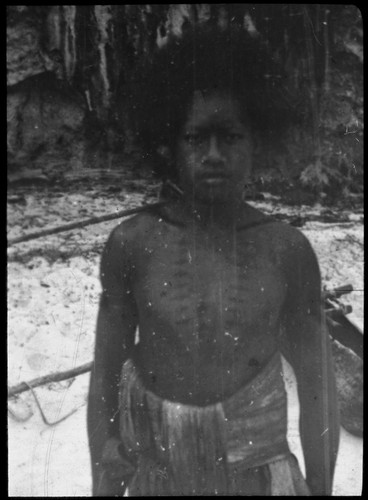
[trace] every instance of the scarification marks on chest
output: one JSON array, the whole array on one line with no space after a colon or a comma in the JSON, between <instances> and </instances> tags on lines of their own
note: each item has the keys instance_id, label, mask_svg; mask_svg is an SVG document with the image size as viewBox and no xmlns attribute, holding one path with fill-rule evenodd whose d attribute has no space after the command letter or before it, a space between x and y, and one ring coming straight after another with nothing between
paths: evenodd
<instances>
[{"instance_id":1,"label":"scarification marks on chest","mask_svg":"<svg viewBox=\"0 0 368 500\"><path fill-rule=\"evenodd\" d=\"M197 245L192 248L185 237L179 237L170 242L170 251L163 245L151 254L144 278L147 299L153 306L152 311L156 310L161 316L168 318L175 324L187 324L189 328L208 328L211 324L226 330L230 330L253 319L268 302L265 277L269 270L264 260L260 263L256 257L248 258L248 254L236 255L232 252L214 252L210 251L209 245ZM188 258L190 252L192 259Z\"/></svg>"}]
</instances>

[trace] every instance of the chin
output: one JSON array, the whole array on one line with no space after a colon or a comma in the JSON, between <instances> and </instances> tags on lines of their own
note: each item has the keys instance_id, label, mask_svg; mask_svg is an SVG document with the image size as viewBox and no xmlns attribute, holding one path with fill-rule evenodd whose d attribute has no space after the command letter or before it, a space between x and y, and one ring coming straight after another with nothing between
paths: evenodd
<instances>
[{"instance_id":1,"label":"chin","mask_svg":"<svg viewBox=\"0 0 368 500\"><path fill-rule=\"evenodd\" d=\"M231 203L232 199L232 196L228 193L215 190L205 191L196 191L196 198L200 201L207 204L212 205L214 205L218 203L224 204Z\"/></svg>"},{"instance_id":2,"label":"chin","mask_svg":"<svg viewBox=\"0 0 368 500\"><path fill-rule=\"evenodd\" d=\"M228 203L232 204L237 198L242 197L242 193L238 193L237 186L231 185L227 182L216 185L217 184L210 185L202 184L198 185L195 191L195 194L198 199L204 202L213 204L218 203Z\"/></svg>"}]
</instances>

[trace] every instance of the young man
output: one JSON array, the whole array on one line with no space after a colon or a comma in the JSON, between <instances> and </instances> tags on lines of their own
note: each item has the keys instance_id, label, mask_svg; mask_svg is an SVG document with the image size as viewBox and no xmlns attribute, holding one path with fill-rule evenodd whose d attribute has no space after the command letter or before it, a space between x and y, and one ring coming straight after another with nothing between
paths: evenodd
<instances>
[{"instance_id":1,"label":"young man","mask_svg":"<svg viewBox=\"0 0 368 500\"><path fill-rule=\"evenodd\" d=\"M184 194L170 198L162 208L148 211L121 223L110 236L101 259L102 294L97 329L95 359L89 394L88 425L92 464L94 496L122 495L127 487L130 495L331 495L339 432L335 384L329 341L321 311L321 287L318 263L307 239L296 229L271 219L243 202L243 188L252 170L255 131L260 130L270 135L277 130L286 113L281 116L269 76L263 80L255 41L244 33L222 32L215 34L198 30L168 44L155 59L144 83L150 88L150 100L142 90L142 107L135 107L139 130L149 152L166 145L175 180ZM287 443L286 394L282 377L281 353L290 362L296 374L300 404L300 429L307 474L305 481ZM139 343L134 343L137 326L139 330Z\"/></svg>"}]
</instances>

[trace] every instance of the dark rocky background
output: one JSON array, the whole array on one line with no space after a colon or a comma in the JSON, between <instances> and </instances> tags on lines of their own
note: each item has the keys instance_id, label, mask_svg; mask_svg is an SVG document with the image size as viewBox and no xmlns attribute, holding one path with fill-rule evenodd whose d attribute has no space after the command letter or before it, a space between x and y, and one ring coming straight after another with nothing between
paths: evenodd
<instances>
[{"instance_id":1,"label":"dark rocky background","mask_svg":"<svg viewBox=\"0 0 368 500\"><path fill-rule=\"evenodd\" d=\"M281 148L259 157L255 183L257 189L281 193L293 203L320 202L324 204L343 199L356 202L362 197L363 153L363 31L361 13L355 5L289 4L180 4L148 5L43 6L7 6L7 112L8 178L11 183L38 177L51 180L70 171L88 174L92 170L131 169L142 172L145 168L141 152L133 145L120 90L141 57L149 57L154 45L164 43L168 32L180 33L187 23L240 24L269 45L288 72L287 92L299 96L299 105L305 109L306 122L290 131L287 143Z\"/></svg>"}]
</instances>

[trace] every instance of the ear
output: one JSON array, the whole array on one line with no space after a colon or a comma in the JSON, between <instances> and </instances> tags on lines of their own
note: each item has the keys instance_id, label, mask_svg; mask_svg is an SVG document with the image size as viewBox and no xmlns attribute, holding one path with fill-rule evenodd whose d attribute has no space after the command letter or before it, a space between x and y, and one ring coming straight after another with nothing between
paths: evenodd
<instances>
[{"instance_id":1,"label":"ear","mask_svg":"<svg viewBox=\"0 0 368 500\"><path fill-rule=\"evenodd\" d=\"M258 134L256 132L252 137L252 143L253 155L257 155L259 153L261 146L261 140Z\"/></svg>"}]
</instances>

